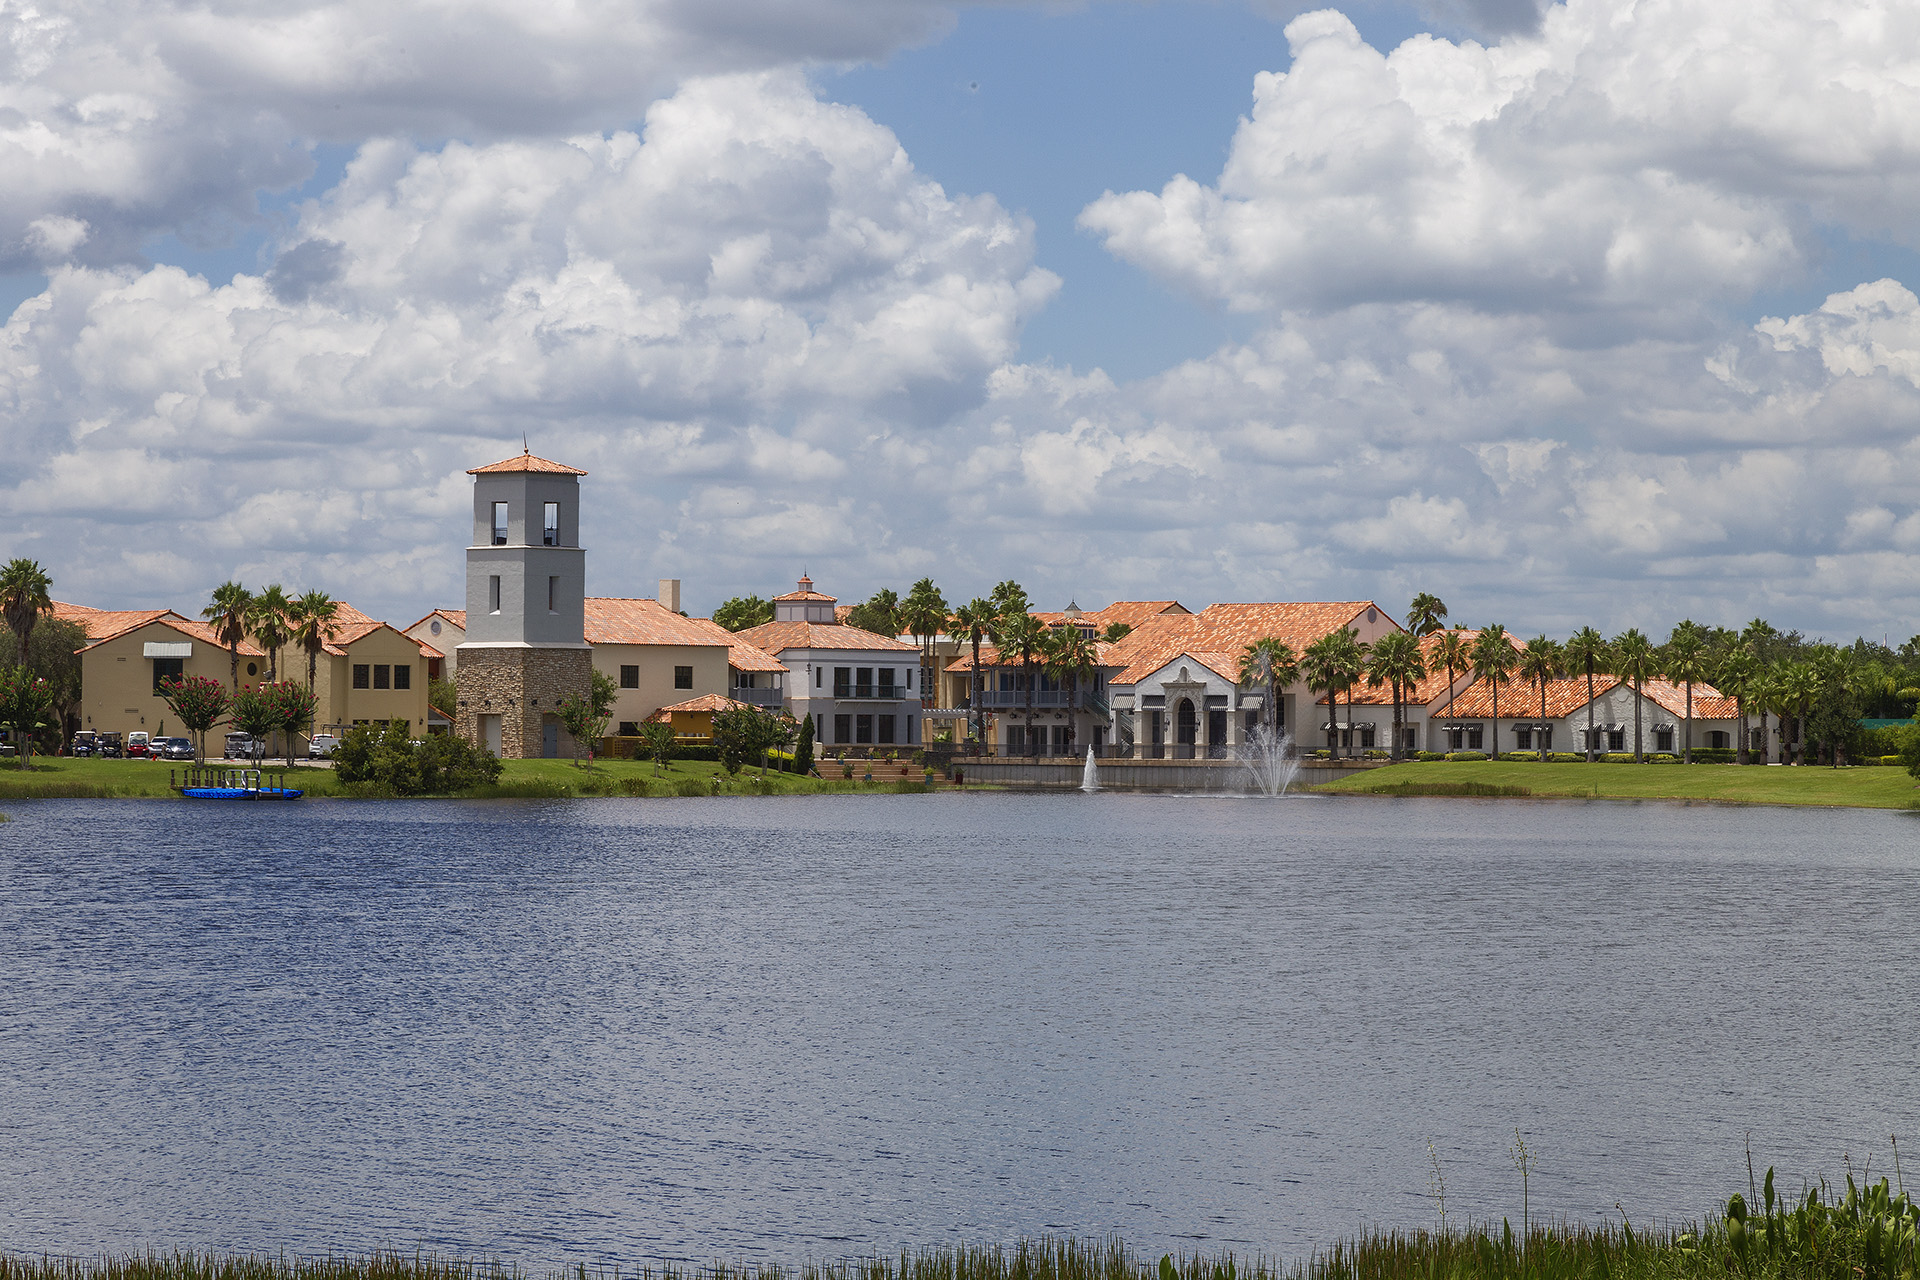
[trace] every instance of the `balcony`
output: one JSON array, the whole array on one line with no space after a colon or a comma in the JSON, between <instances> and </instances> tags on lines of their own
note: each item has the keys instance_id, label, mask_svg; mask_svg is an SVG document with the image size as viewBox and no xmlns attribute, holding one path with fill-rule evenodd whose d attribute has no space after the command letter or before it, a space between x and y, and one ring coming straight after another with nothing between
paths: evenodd
<instances>
[{"instance_id":1,"label":"balcony","mask_svg":"<svg viewBox=\"0 0 1920 1280\"><path fill-rule=\"evenodd\" d=\"M729 693L736 700L756 707L778 711L785 706L785 695L783 687L735 687Z\"/></svg>"},{"instance_id":2,"label":"balcony","mask_svg":"<svg viewBox=\"0 0 1920 1280\"><path fill-rule=\"evenodd\" d=\"M844 685L836 684L833 688L833 697L837 700L899 701L914 696L902 685L848 684Z\"/></svg>"},{"instance_id":3,"label":"balcony","mask_svg":"<svg viewBox=\"0 0 1920 1280\"><path fill-rule=\"evenodd\" d=\"M1078 709L1090 711L1105 719L1110 712L1107 703L1094 690L1082 689L1076 702L1073 694L1066 690L1034 690L1031 706L1037 711L1066 709L1071 705ZM981 708L999 711L1024 711L1028 704L1026 691L986 690L981 693Z\"/></svg>"}]
</instances>

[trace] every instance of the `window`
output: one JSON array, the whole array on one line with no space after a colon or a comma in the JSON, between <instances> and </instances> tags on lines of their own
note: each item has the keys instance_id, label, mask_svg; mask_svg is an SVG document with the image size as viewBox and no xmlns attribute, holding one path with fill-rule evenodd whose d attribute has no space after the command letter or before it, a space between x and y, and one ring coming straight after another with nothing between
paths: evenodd
<instances>
[{"instance_id":1,"label":"window","mask_svg":"<svg viewBox=\"0 0 1920 1280\"><path fill-rule=\"evenodd\" d=\"M822 687L825 667L816 667L813 672L815 677L815 688Z\"/></svg>"},{"instance_id":2,"label":"window","mask_svg":"<svg viewBox=\"0 0 1920 1280\"><path fill-rule=\"evenodd\" d=\"M1625 748L1625 729L1606 730L1607 750L1611 752L1622 752Z\"/></svg>"},{"instance_id":3,"label":"window","mask_svg":"<svg viewBox=\"0 0 1920 1280\"><path fill-rule=\"evenodd\" d=\"M1730 741L1729 735L1723 731L1709 731L1707 735L1709 749L1724 749L1728 748Z\"/></svg>"},{"instance_id":4,"label":"window","mask_svg":"<svg viewBox=\"0 0 1920 1280\"><path fill-rule=\"evenodd\" d=\"M693 689L693 668L691 665L674 666L674 689Z\"/></svg>"},{"instance_id":5,"label":"window","mask_svg":"<svg viewBox=\"0 0 1920 1280\"><path fill-rule=\"evenodd\" d=\"M489 608L492 613L497 614L501 611L501 576L492 574L489 578Z\"/></svg>"},{"instance_id":6,"label":"window","mask_svg":"<svg viewBox=\"0 0 1920 1280\"><path fill-rule=\"evenodd\" d=\"M353 664L352 671L352 688L357 689L366 689L370 687L370 679L371 667L367 664Z\"/></svg>"},{"instance_id":7,"label":"window","mask_svg":"<svg viewBox=\"0 0 1920 1280\"><path fill-rule=\"evenodd\" d=\"M885 744L893 744L896 740L896 717L892 715L883 715L878 717L878 742Z\"/></svg>"},{"instance_id":8,"label":"window","mask_svg":"<svg viewBox=\"0 0 1920 1280\"><path fill-rule=\"evenodd\" d=\"M619 669L619 686L624 689L637 689L639 685L639 666L635 665L621 665Z\"/></svg>"},{"instance_id":9,"label":"window","mask_svg":"<svg viewBox=\"0 0 1920 1280\"><path fill-rule=\"evenodd\" d=\"M543 508L543 546L559 546L559 504L555 502L546 502Z\"/></svg>"},{"instance_id":10,"label":"window","mask_svg":"<svg viewBox=\"0 0 1920 1280\"><path fill-rule=\"evenodd\" d=\"M834 670L834 681L833 690L835 698L848 698L852 696L851 668L837 666Z\"/></svg>"},{"instance_id":11,"label":"window","mask_svg":"<svg viewBox=\"0 0 1920 1280\"><path fill-rule=\"evenodd\" d=\"M895 668L879 668L878 673L879 697L884 698L893 698L899 696L896 691L895 678Z\"/></svg>"},{"instance_id":12,"label":"window","mask_svg":"<svg viewBox=\"0 0 1920 1280\"><path fill-rule=\"evenodd\" d=\"M390 688L390 680L391 668L386 664L374 664L373 669L373 688L378 690Z\"/></svg>"},{"instance_id":13,"label":"window","mask_svg":"<svg viewBox=\"0 0 1920 1280\"><path fill-rule=\"evenodd\" d=\"M411 686L411 664L395 664L393 668L393 688L397 690L409 690Z\"/></svg>"},{"instance_id":14,"label":"window","mask_svg":"<svg viewBox=\"0 0 1920 1280\"><path fill-rule=\"evenodd\" d=\"M1655 750L1661 752L1669 752L1673 751L1674 731L1670 728L1655 730Z\"/></svg>"},{"instance_id":15,"label":"window","mask_svg":"<svg viewBox=\"0 0 1920 1280\"><path fill-rule=\"evenodd\" d=\"M855 668L855 689L854 696L861 698L870 698L874 696L873 682L873 668Z\"/></svg>"},{"instance_id":16,"label":"window","mask_svg":"<svg viewBox=\"0 0 1920 1280\"><path fill-rule=\"evenodd\" d=\"M861 744L871 744L873 740L873 716L869 714L856 715L856 733L855 742Z\"/></svg>"},{"instance_id":17,"label":"window","mask_svg":"<svg viewBox=\"0 0 1920 1280\"><path fill-rule=\"evenodd\" d=\"M913 671L910 667L906 673L907 688L910 692L913 687ZM922 684L925 685L924 679Z\"/></svg>"},{"instance_id":18,"label":"window","mask_svg":"<svg viewBox=\"0 0 1920 1280\"><path fill-rule=\"evenodd\" d=\"M623 721L618 723L618 736L635 737L639 736L639 722Z\"/></svg>"},{"instance_id":19,"label":"window","mask_svg":"<svg viewBox=\"0 0 1920 1280\"><path fill-rule=\"evenodd\" d=\"M547 608L549 612L556 612L557 585L558 581L557 576L549 576L547 580Z\"/></svg>"},{"instance_id":20,"label":"window","mask_svg":"<svg viewBox=\"0 0 1920 1280\"><path fill-rule=\"evenodd\" d=\"M492 504L492 544L496 546L506 545L507 541L508 514L508 502L497 501Z\"/></svg>"},{"instance_id":21,"label":"window","mask_svg":"<svg viewBox=\"0 0 1920 1280\"><path fill-rule=\"evenodd\" d=\"M1532 730L1527 727L1517 727L1515 731L1517 747L1522 750L1532 750Z\"/></svg>"},{"instance_id":22,"label":"window","mask_svg":"<svg viewBox=\"0 0 1920 1280\"><path fill-rule=\"evenodd\" d=\"M838 743L845 743L851 741L851 715L837 714L834 718L834 733L833 742Z\"/></svg>"},{"instance_id":23,"label":"window","mask_svg":"<svg viewBox=\"0 0 1920 1280\"><path fill-rule=\"evenodd\" d=\"M153 692L157 695L162 694L162 681L180 680L184 674L184 659L176 658L154 658L153 663Z\"/></svg>"}]
</instances>

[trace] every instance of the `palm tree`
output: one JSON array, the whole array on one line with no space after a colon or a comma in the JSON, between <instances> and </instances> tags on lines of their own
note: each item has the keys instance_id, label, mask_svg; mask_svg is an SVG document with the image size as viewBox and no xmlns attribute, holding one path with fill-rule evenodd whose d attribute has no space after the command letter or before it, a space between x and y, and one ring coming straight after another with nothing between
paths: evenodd
<instances>
[{"instance_id":1,"label":"palm tree","mask_svg":"<svg viewBox=\"0 0 1920 1280\"><path fill-rule=\"evenodd\" d=\"M251 593L239 582L229 581L214 589L209 603L202 611L202 617L214 624L221 643L229 649L232 692L238 694L238 646L246 637L253 601Z\"/></svg>"},{"instance_id":2,"label":"palm tree","mask_svg":"<svg viewBox=\"0 0 1920 1280\"><path fill-rule=\"evenodd\" d=\"M1383 636L1373 644L1366 675L1370 686L1389 685L1393 702L1392 721L1393 738L1390 755L1393 760L1402 759L1405 698L1414 684L1428 673L1418 639L1412 634L1395 631Z\"/></svg>"},{"instance_id":3,"label":"palm tree","mask_svg":"<svg viewBox=\"0 0 1920 1280\"><path fill-rule=\"evenodd\" d=\"M1265 689L1265 704L1262 709L1262 724L1269 736L1278 739L1278 699L1280 690L1299 678L1300 663L1290 646L1276 637L1269 636L1253 641L1242 652L1238 679L1243 686L1263 685Z\"/></svg>"},{"instance_id":4,"label":"palm tree","mask_svg":"<svg viewBox=\"0 0 1920 1280\"><path fill-rule=\"evenodd\" d=\"M1603 636L1589 625L1574 634L1562 649L1563 659L1569 668L1583 669L1586 680L1587 706L1586 761L1591 764L1595 756L1596 731L1594 720L1594 677L1597 669L1604 668L1612 659Z\"/></svg>"},{"instance_id":5,"label":"palm tree","mask_svg":"<svg viewBox=\"0 0 1920 1280\"><path fill-rule=\"evenodd\" d=\"M1337 651L1340 663L1341 687L1347 694L1347 734L1353 733L1353 690L1365 676L1370 648L1369 644L1359 641L1357 628L1344 628L1336 634Z\"/></svg>"},{"instance_id":6,"label":"palm tree","mask_svg":"<svg viewBox=\"0 0 1920 1280\"><path fill-rule=\"evenodd\" d=\"M933 668L935 647L939 636L947 631L949 624L949 606L931 578L923 578L913 584L900 607L900 620L915 636L921 651L923 697L927 695L927 682Z\"/></svg>"},{"instance_id":7,"label":"palm tree","mask_svg":"<svg viewBox=\"0 0 1920 1280\"><path fill-rule=\"evenodd\" d=\"M1820 694L1820 681L1813 667L1807 663L1787 663L1781 672L1776 692L1781 701L1783 722L1787 711L1793 711L1793 738L1795 746L1791 763L1804 766L1808 763L1807 750L1806 721L1812 704Z\"/></svg>"},{"instance_id":8,"label":"palm tree","mask_svg":"<svg viewBox=\"0 0 1920 1280\"><path fill-rule=\"evenodd\" d=\"M1001 616L993 639L1003 660L1010 655L1017 655L1022 668L1025 686L1025 711L1028 754L1037 755L1036 745L1033 740L1034 714L1033 704L1034 688L1034 659L1045 642L1045 626L1029 612Z\"/></svg>"},{"instance_id":9,"label":"palm tree","mask_svg":"<svg viewBox=\"0 0 1920 1280\"><path fill-rule=\"evenodd\" d=\"M1676 627L1665 648L1664 663L1667 678L1685 687L1685 734L1682 761L1691 765L1692 737L1692 719L1691 708L1694 682L1704 682L1708 677L1711 665L1704 638L1697 627L1686 628Z\"/></svg>"},{"instance_id":10,"label":"palm tree","mask_svg":"<svg viewBox=\"0 0 1920 1280\"><path fill-rule=\"evenodd\" d=\"M292 602L290 616L292 641L300 646L307 655L308 690L311 694L315 689L318 657L331 641L339 606L326 592L315 589L305 593ZM319 706L315 699L315 717L310 717L307 729L310 738L315 728L314 721Z\"/></svg>"},{"instance_id":11,"label":"palm tree","mask_svg":"<svg viewBox=\"0 0 1920 1280\"><path fill-rule=\"evenodd\" d=\"M1069 686L1068 718L1069 734L1073 733L1079 702L1079 685L1083 676L1090 676L1098 669L1098 654L1094 640L1077 626L1064 625L1048 628L1043 641L1042 654L1047 672L1057 680L1063 680Z\"/></svg>"},{"instance_id":12,"label":"palm tree","mask_svg":"<svg viewBox=\"0 0 1920 1280\"><path fill-rule=\"evenodd\" d=\"M1636 629L1631 628L1612 640L1610 647L1613 655L1613 674L1629 682L1634 691L1634 754L1636 764L1644 761L1642 733L1642 690L1645 680L1658 675L1660 665L1658 656L1648 639Z\"/></svg>"},{"instance_id":13,"label":"palm tree","mask_svg":"<svg viewBox=\"0 0 1920 1280\"><path fill-rule=\"evenodd\" d=\"M1473 643L1470 654L1475 674L1489 684L1492 696L1492 738L1488 755L1489 760L1497 760L1499 754L1498 731L1499 714L1498 693L1501 683L1511 683L1511 677L1520 659L1502 624L1492 624L1480 632Z\"/></svg>"},{"instance_id":14,"label":"palm tree","mask_svg":"<svg viewBox=\"0 0 1920 1280\"><path fill-rule=\"evenodd\" d=\"M1456 671L1463 672L1470 670L1472 665L1470 646L1464 627L1458 627L1439 634L1433 645L1429 666L1436 665L1443 667L1447 675L1448 699L1446 718L1451 719L1455 695L1453 687Z\"/></svg>"},{"instance_id":15,"label":"palm tree","mask_svg":"<svg viewBox=\"0 0 1920 1280\"><path fill-rule=\"evenodd\" d=\"M999 615L992 602L983 598L977 597L954 611L955 639L970 641L972 652L969 705L974 723L973 737L976 743L984 739L984 710L981 706L982 679L980 665L981 642L994 631Z\"/></svg>"},{"instance_id":16,"label":"palm tree","mask_svg":"<svg viewBox=\"0 0 1920 1280\"><path fill-rule=\"evenodd\" d=\"M1817 698L1822 701L1842 698L1853 692L1857 677L1851 651L1824 646L1812 658L1811 666L1818 688ZM1843 743L1823 738L1821 745L1827 752L1830 764L1837 769ZM1833 720L1829 716L1824 723L1831 730Z\"/></svg>"},{"instance_id":17,"label":"palm tree","mask_svg":"<svg viewBox=\"0 0 1920 1280\"><path fill-rule=\"evenodd\" d=\"M1747 766L1751 761L1748 727L1749 710L1759 687L1762 673L1758 662L1747 648L1742 647L1734 650L1722 660L1713 676L1713 681L1723 695L1730 696L1736 700L1739 730L1736 758L1738 764Z\"/></svg>"},{"instance_id":18,"label":"palm tree","mask_svg":"<svg viewBox=\"0 0 1920 1280\"><path fill-rule=\"evenodd\" d=\"M1310 692L1327 692L1329 709L1326 731L1330 758L1339 759L1338 742L1336 729L1337 715L1336 694L1341 682L1344 666L1339 644L1333 633L1329 633L1308 644L1299 667L1307 680Z\"/></svg>"},{"instance_id":19,"label":"palm tree","mask_svg":"<svg viewBox=\"0 0 1920 1280\"><path fill-rule=\"evenodd\" d=\"M1417 639L1441 631L1448 613L1447 606L1437 597L1429 593L1423 592L1416 595L1409 605L1407 616L1407 631Z\"/></svg>"},{"instance_id":20,"label":"palm tree","mask_svg":"<svg viewBox=\"0 0 1920 1280\"><path fill-rule=\"evenodd\" d=\"M268 681L277 681L279 652L289 642L292 632L289 619L293 604L280 584L275 583L253 598L248 611L247 623L257 642L268 656Z\"/></svg>"},{"instance_id":21,"label":"palm tree","mask_svg":"<svg viewBox=\"0 0 1920 1280\"><path fill-rule=\"evenodd\" d=\"M25 668L29 635L41 617L51 613L53 605L50 597L51 579L37 562L23 558L15 558L0 569L0 611L16 640L16 666Z\"/></svg>"},{"instance_id":22,"label":"palm tree","mask_svg":"<svg viewBox=\"0 0 1920 1280\"><path fill-rule=\"evenodd\" d=\"M1547 710L1547 685L1563 672L1565 658L1560 646L1543 634L1527 642L1519 655L1518 669L1520 676L1538 685L1541 727L1537 758L1543 763L1548 759L1546 732Z\"/></svg>"}]
</instances>

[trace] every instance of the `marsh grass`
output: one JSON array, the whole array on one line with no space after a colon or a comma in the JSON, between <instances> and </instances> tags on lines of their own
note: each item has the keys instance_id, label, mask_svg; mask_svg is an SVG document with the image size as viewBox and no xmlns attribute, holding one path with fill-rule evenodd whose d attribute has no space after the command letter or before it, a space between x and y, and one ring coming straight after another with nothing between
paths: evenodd
<instances>
[{"instance_id":1,"label":"marsh grass","mask_svg":"<svg viewBox=\"0 0 1920 1280\"><path fill-rule=\"evenodd\" d=\"M66 780L0 777L0 799L111 799L117 794L113 788L104 785Z\"/></svg>"},{"instance_id":2,"label":"marsh grass","mask_svg":"<svg viewBox=\"0 0 1920 1280\"><path fill-rule=\"evenodd\" d=\"M1433 782L1405 781L1367 787L1367 794L1398 796L1499 797L1526 797L1533 794L1526 786L1468 781L1443 781Z\"/></svg>"}]
</instances>

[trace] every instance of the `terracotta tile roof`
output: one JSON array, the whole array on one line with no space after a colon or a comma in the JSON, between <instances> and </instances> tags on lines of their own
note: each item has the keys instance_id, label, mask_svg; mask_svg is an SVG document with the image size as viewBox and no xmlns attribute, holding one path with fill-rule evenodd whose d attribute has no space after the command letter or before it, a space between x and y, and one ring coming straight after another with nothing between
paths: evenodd
<instances>
[{"instance_id":1,"label":"terracotta tile roof","mask_svg":"<svg viewBox=\"0 0 1920 1280\"><path fill-rule=\"evenodd\" d=\"M834 611L835 622L841 624L846 624L848 618L856 606L850 605L836 605Z\"/></svg>"},{"instance_id":2,"label":"terracotta tile roof","mask_svg":"<svg viewBox=\"0 0 1920 1280\"><path fill-rule=\"evenodd\" d=\"M775 597L774 602L793 602L797 601L808 602L833 603L837 598L821 593L810 591L794 591Z\"/></svg>"},{"instance_id":3,"label":"terracotta tile roof","mask_svg":"<svg viewBox=\"0 0 1920 1280\"><path fill-rule=\"evenodd\" d=\"M224 651L226 647L210 624L186 619L175 613L163 610L158 612L148 611L137 615L139 620L99 637L79 652L85 652L149 625L165 626L192 639ZM266 657L264 651L249 641L242 641L236 649L241 656L256 658ZM96 613L105 613L108 611L90 611Z\"/></svg>"},{"instance_id":4,"label":"terracotta tile roof","mask_svg":"<svg viewBox=\"0 0 1920 1280\"><path fill-rule=\"evenodd\" d=\"M1550 681L1547 686L1547 719L1564 718L1584 708L1588 700L1585 675ZM1493 699L1485 681L1476 681L1456 698L1449 708L1444 700L1431 709L1434 715L1443 715L1450 719L1486 719L1491 717ZM1501 686L1499 705L1502 719L1535 719L1539 718L1540 692L1537 685L1517 680ZM1613 676L1596 673L1593 686L1595 698L1602 697L1620 682Z\"/></svg>"},{"instance_id":5,"label":"terracotta tile roof","mask_svg":"<svg viewBox=\"0 0 1920 1280\"><path fill-rule=\"evenodd\" d=\"M1696 682L1692 689L1693 719L1734 719L1738 717L1737 700L1721 694L1716 688L1703 682ZM1663 679L1646 681L1641 690L1647 698L1678 716L1685 717L1687 704L1687 694L1685 686Z\"/></svg>"},{"instance_id":6,"label":"terracotta tile roof","mask_svg":"<svg viewBox=\"0 0 1920 1280\"><path fill-rule=\"evenodd\" d=\"M437 617L442 618L464 631L466 626L466 610L434 609L402 630L411 631Z\"/></svg>"},{"instance_id":7,"label":"terracotta tile roof","mask_svg":"<svg viewBox=\"0 0 1920 1280\"><path fill-rule=\"evenodd\" d=\"M775 655L790 649L869 649L918 653L916 646L849 626L791 621L766 623L734 634L735 642L749 644Z\"/></svg>"},{"instance_id":8,"label":"terracotta tile roof","mask_svg":"<svg viewBox=\"0 0 1920 1280\"><path fill-rule=\"evenodd\" d=\"M667 722L673 713L717 712L749 705L718 694L705 694L690 700L662 707L647 717L645 722L652 723Z\"/></svg>"},{"instance_id":9,"label":"terracotta tile roof","mask_svg":"<svg viewBox=\"0 0 1920 1280\"><path fill-rule=\"evenodd\" d=\"M1096 665L1106 669L1113 669L1121 665L1111 657L1119 646L1105 641L1094 641L1093 646L1096 657ZM973 667L970 641L963 649L963 654L943 669L950 672L971 672ZM1000 666L1001 662L997 648L990 643L983 643L980 651L982 669ZM1044 665L1043 661L1036 655L1035 667ZM1017 655L1009 665L1019 666Z\"/></svg>"},{"instance_id":10,"label":"terracotta tile roof","mask_svg":"<svg viewBox=\"0 0 1920 1280\"><path fill-rule=\"evenodd\" d=\"M733 645L732 639L724 630L708 620L683 617L650 598L630 599L588 597L585 601L585 639L590 644L676 645L694 646Z\"/></svg>"},{"instance_id":11,"label":"terracotta tile roof","mask_svg":"<svg viewBox=\"0 0 1920 1280\"><path fill-rule=\"evenodd\" d=\"M1449 683L1446 669L1434 660L1439 635L1448 633L1433 633L1420 639L1423 658L1428 667L1428 675L1417 681L1408 698L1408 706L1445 705ZM1372 688L1363 682L1353 690L1352 704L1356 706L1390 706L1392 701L1391 688L1385 684ZM1480 634L1476 629L1458 628L1449 633L1461 635L1469 644ZM1452 675L1455 682L1470 674L1468 670L1456 667ZM1348 697L1342 692L1341 701L1344 706ZM1328 699L1321 697L1317 705L1324 705ZM1503 691L1502 706L1504 712L1506 697ZM1465 697L1464 685L1458 697Z\"/></svg>"},{"instance_id":12,"label":"terracotta tile roof","mask_svg":"<svg viewBox=\"0 0 1920 1280\"><path fill-rule=\"evenodd\" d=\"M729 645L729 666L739 671L784 673L790 670L770 654L752 645L738 642L734 634L707 618L688 619L713 636L716 642Z\"/></svg>"},{"instance_id":13,"label":"terracotta tile roof","mask_svg":"<svg viewBox=\"0 0 1920 1280\"><path fill-rule=\"evenodd\" d=\"M1369 608L1379 608L1370 601L1349 602L1243 603L1214 604L1195 614L1151 616L1119 643L1115 655L1127 668L1109 683L1129 686L1159 670L1180 653L1200 650L1238 654L1252 641L1269 635L1284 641L1298 653L1320 637L1352 623Z\"/></svg>"},{"instance_id":14,"label":"terracotta tile roof","mask_svg":"<svg viewBox=\"0 0 1920 1280\"><path fill-rule=\"evenodd\" d=\"M589 474L583 470L534 456L526 451L521 455L470 470L466 473L472 475L498 473L533 472L581 476Z\"/></svg>"},{"instance_id":15,"label":"terracotta tile roof","mask_svg":"<svg viewBox=\"0 0 1920 1280\"><path fill-rule=\"evenodd\" d=\"M1148 619L1165 614L1173 616L1189 616L1190 612L1176 600L1161 601L1121 601L1112 603L1102 609L1085 615L1083 620L1092 624L1101 632L1116 623L1123 623L1136 628Z\"/></svg>"},{"instance_id":16,"label":"terracotta tile roof","mask_svg":"<svg viewBox=\"0 0 1920 1280\"><path fill-rule=\"evenodd\" d=\"M181 616L168 609L136 610L103 610L65 602L53 601L51 616L80 626L86 633L90 642L96 642L168 616Z\"/></svg>"}]
</instances>

